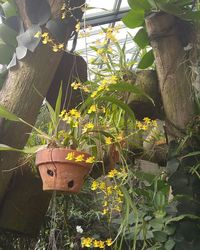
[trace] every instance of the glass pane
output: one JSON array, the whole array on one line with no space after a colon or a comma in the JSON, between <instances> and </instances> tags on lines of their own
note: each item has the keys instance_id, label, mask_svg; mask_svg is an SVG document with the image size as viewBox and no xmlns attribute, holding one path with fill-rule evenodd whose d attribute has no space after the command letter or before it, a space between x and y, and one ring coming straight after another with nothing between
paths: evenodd
<instances>
[{"instance_id":1,"label":"glass pane","mask_svg":"<svg viewBox=\"0 0 200 250\"><path fill-rule=\"evenodd\" d=\"M114 6L115 0L108 0L104 1L98 0L87 0L86 2L90 8L91 7L95 9L90 9L86 11L86 17L95 16L100 14L100 15L108 12L113 10Z\"/></svg>"},{"instance_id":2,"label":"glass pane","mask_svg":"<svg viewBox=\"0 0 200 250\"><path fill-rule=\"evenodd\" d=\"M122 2L120 8L121 9L126 8L130 8L128 4L127 0L122 0Z\"/></svg>"},{"instance_id":3,"label":"glass pane","mask_svg":"<svg viewBox=\"0 0 200 250\"><path fill-rule=\"evenodd\" d=\"M105 36L102 36L101 31L101 27L106 28L107 28L111 25L109 24L93 27L91 31L89 31L89 35L86 37L80 37L80 35L77 42L76 51L76 52L80 53L86 60L89 59L89 60L95 56L95 52L89 47L92 46L97 46L96 40L97 41ZM130 29L126 28L122 22L117 22L116 25L120 27L119 31L116 36L118 41L122 47L126 40L126 46L127 50L126 51L126 55L128 59L131 58L137 49L137 45L133 42L132 38L128 33L134 36L138 30L138 28L136 29ZM69 46L68 50L70 48L70 44L69 42Z\"/></svg>"}]
</instances>

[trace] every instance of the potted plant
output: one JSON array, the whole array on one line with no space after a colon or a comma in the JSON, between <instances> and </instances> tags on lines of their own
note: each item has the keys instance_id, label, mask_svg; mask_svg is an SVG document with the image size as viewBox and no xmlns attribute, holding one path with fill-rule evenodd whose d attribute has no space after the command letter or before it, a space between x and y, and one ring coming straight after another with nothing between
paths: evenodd
<instances>
[{"instance_id":1,"label":"potted plant","mask_svg":"<svg viewBox=\"0 0 200 250\"><path fill-rule=\"evenodd\" d=\"M25 153L33 153L36 155L35 163L39 170L43 185L43 190L48 191L55 190L61 192L78 193L80 191L85 179L91 170L95 157L84 151L85 144L84 142L84 147L80 148L77 144L79 142L78 138L80 136L77 130L80 128L72 120L80 117L80 113L75 109L70 110L68 114L71 114L71 124L69 124L65 131L60 129L62 117L65 112L65 116L67 111L62 111L60 115L61 104L62 86L61 86L57 100L55 110L51 106L47 101L46 103L47 109L50 119L45 126L41 129L28 123L14 114L8 111L2 106L0 106L0 117L13 121L21 122L29 126L33 129L32 135L37 138L37 143L31 147L26 147L22 150L10 147L0 143L0 150L5 151L10 150ZM84 141L87 137L85 134Z\"/></svg>"}]
</instances>

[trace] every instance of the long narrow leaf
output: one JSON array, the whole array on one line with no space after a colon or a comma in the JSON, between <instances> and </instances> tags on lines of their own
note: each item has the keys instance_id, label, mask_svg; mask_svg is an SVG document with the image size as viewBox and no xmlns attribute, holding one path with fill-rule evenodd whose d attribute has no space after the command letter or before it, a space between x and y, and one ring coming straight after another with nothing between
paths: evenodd
<instances>
[{"instance_id":1,"label":"long narrow leaf","mask_svg":"<svg viewBox=\"0 0 200 250\"><path fill-rule=\"evenodd\" d=\"M0 144L0 151L10 151L19 152L27 154L33 154L37 152L39 150L45 147L45 145L39 145L31 147L25 147L24 149L20 149L14 148L4 144Z\"/></svg>"},{"instance_id":2,"label":"long narrow leaf","mask_svg":"<svg viewBox=\"0 0 200 250\"><path fill-rule=\"evenodd\" d=\"M176 217L174 217L166 221L166 225L170 223L175 222L182 220L186 218L197 220L200 220L200 217L192 214L184 214L180 215Z\"/></svg>"},{"instance_id":3,"label":"long narrow leaf","mask_svg":"<svg viewBox=\"0 0 200 250\"><path fill-rule=\"evenodd\" d=\"M148 99L154 104L154 103L153 99L146 94L138 87L132 84L130 84L125 82L121 82L119 83L113 84L109 86L109 90L123 92L128 92L133 93L137 95L145 96Z\"/></svg>"},{"instance_id":4,"label":"long narrow leaf","mask_svg":"<svg viewBox=\"0 0 200 250\"><path fill-rule=\"evenodd\" d=\"M15 121L19 122L21 121L19 117L14 114L6 109L6 108L1 105L0 106L0 117L7 119L11 121Z\"/></svg>"},{"instance_id":5,"label":"long narrow leaf","mask_svg":"<svg viewBox=\"0 0 200 250\"><path fill-rule=\"evenodd\" d=\"M182 157L182 159L189 157L191 157L195 156L200 155L200 151L194 151L196 152L192 152L187 154Z\"/></svg>"},{"instance_id":6,"label":"long narrow leaf","mask_svg":"<svg viewBox=\"0 0 200 250\"><path fill-rule=\"evenodd\" d=\"M14 148L4 144L0 144L0 151L12 151L21 152L21 150L20 149Z\"/></svg>"},{"instance_id":7,"label":"long narrow leaf","mask_svg":"<svg viewBox=\"0 0 200 250\"><path fill-rule=\"evenodd\" d=\"M21 122L25 124L35 130L38 134L38 136L42 136L41 137L46 139L47 140L51 140L51 138L52 137L48 136L49 135L45 133L39 129L27 122L20 118L19 118Z\"/></svg>"},{"instance_id":8,"label":"long narrow leaf","mask_svg":"<svg viewBox=\"0 0 200 250\"><path fill-rule=\"evenodd\" d=\"M59 115L61 111L61 107L62 95L62 88L63 84L61 83L58 95L56 102L55 111L56 120L60 119L59 118Z\"/></svg>"},{"instance_id":9,"label":"long narrow leaf","mask_svg":"<svg viewBox=\"0 0 200 250\"><path fill-rule=\"evenodd\" d=\"M48 112L49 110L50 117L54 130L56 129L57 125L56 113L55 112L53 108L48 101L45 101L45 102L47 106Z\"/></svg>"},{"instance_id":10,"label":"long narrow leaf","mask_svg":"<svg viewBox=\"0 0 200 250\"><path fill-rule=\"evenodd\" d=\"M115 98L111 96L102 96L104 97L100 97L95 100L98 101L96 102L103 101L109 102L116 105L124 110L129 116L134 123L135 123L135 117L134 113L130 107L122 101Z\"/></svg>"}]
</instances>

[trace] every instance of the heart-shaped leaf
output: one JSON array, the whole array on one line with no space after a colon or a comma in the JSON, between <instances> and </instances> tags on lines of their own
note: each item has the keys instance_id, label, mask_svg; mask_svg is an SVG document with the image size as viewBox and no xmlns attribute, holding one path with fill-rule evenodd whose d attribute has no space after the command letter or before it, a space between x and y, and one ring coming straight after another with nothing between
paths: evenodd
<instances>
[{"instance_id":1,"label":"heart-shaped leaf","mask_svg":"<svg viewBox=\"0 0 200 250\"><path fill-rule=\"evenodd\" d=\"M0 69L0 89L1 89L4 83L6 75L7 75L7 71L8 72L6 67L4 66L3 65Z\"/></svg>"},{"instance_id":2,"label":"heart-shaped leaf","mask_svg":"<svg viewBox=\"0 0 200 250\"><path fill-rule=\"evenodd\" d=\"M167 241L167 234L165 232L161 231L157 231L153 232L153 233L155 240L159 242L163 242Z\"/></svg>"},{"instance_id":3,"label":"heart-shaped leaf","mask_svg":"<svg viewBox=\"0 0 200 250\"><path fill-rule=\"evenodd\" d=\"M144 10L149 12L151 8L151 6L148 2L147 0L128 0L128 2L129 6L133 9L144 9Z\"/></svg>"},{"instance_id":4,"label":"heart-shaped leaf","mask_svg":"<svg viewBox=\"0 0 200 250\"><path fill-rule=\"evenodd\" d=\"M61 43L63 43L65 41L66 37L66 33L68 25L67 25L63 22L64 21L60 19L57 19L53 20L49 20L47 24L46 23L46 27L54 38Z\"/></svg>"},{"instance_id":5,"label":"heart-shaped leaf","mask_svg":"<svg viewBox=\"0 0 200 250\"><path fill-rule=\"evenodd\" d=\"M139 30L135 36L134 39L133 39L136 44L142 49L143 49L149 44L149 40L148 35L145 29L143 28Z\"/></svg>"},{"instance_id":6,"label":"heart-shaped leaf","mask_svg":"<svg viewBox=\"0 0 200 250\"><path fill-rule=\"evenodd\" d=\"M9 0L11 1L7 1L0 6L2 7L4 14L4 16L7 18L14 16L17 16L17 11L15 3L13 0Z\"/></svg>"},{"instance_id":7,"label":"heart-shaped leaf","mask_svg":"<svg viewBox=\"0 0 200 250\"><path fill-rule=\"evenodd\" d=\"M0 64L8 64L12 58L13 57L14 49L14 48L9 45L3 42L5 41L1 40L0 41Z\"/></svg>"},{"instance_id":8,"label":"heart-shaped leaf","mask_svg":"<svg viewBox=\"0 0 200 250\"><path fill-rule=\"evenodd\" d=\"M152 49L148 51L142 58L138 65L138 68L141 69L145 69L149 67L153 64L154 60L153 50Z\"/></svg>"},{"instance_id":9,"label":"heart-shaped leaf","mask_svg":"<svg viewBox=\"0 0 200 250\"><path fill-rule=\"evenodd\" d=\"M27 52L27 48L22 46L18 47L16 49L16 55L18 60L20 60L24 58L26 56Z\"/></svg>"},{"instance_id":10,"label":"heart-shaped leaf","mask_svg":"<svg viewBox=\"0 0 200 250\"><path fill-rule=\"evenodd\" d=\"M7 69L11 69L10 68L15 66L17 63L16 53L14 53L14 54L11 61L10 62L7 67Z\"/></svg>"},{"instance_id":11,"label":"heart-shaped leaf","mask_svg":"<svg viewBox=\"0 0 200 250\"><path fill-rule=\"evenodd\" d=\"M1 23L0 26L0 36L1 38L5 43L15 47L17 46L17 39L16 41L17 32L9 27L9 26L3 23Z\"/></svg>"},{"instance_id":12,"label":"heart-shaped leaf","mask_svg":"<svg viewBox=\"0 0 200 250\"><path fill-rule=\"evenodd\" d=\"M9 27L17 32L17 34L19 34L23 32L24 32L23 22L22 21L19 16L11 16L13 17L9 17L6 21L6 23Z\"/></svg>"},{"instance_id":13,"label":"heart-shaped leaf","mask_svg":"<svg viewBox=\"0 0 200 250\"><path fill-rule=\"evenodd\" d=\"M122 20L127 27L130 28L134 28L142 26L144 22L144 10L142 9L138 9L136 10L130 10L122 19Z\"/></svg>"},{"instance_id":14,"label":"heart-shaped leaf","mask_svg":"<svg viewBox=\"0 0 200 250\"><path fill-rule=\"evenodd\" d=\"M20 34L22 35L17 36L18 46L20 47L24 47L31 51L31 52L35 52L34 51L40 42L40 38L36 38L35 35L37 32L41 32L41 28L37 25L33 25L27 30L25 31L27 32Z\"/></svg>"}]
</instances>

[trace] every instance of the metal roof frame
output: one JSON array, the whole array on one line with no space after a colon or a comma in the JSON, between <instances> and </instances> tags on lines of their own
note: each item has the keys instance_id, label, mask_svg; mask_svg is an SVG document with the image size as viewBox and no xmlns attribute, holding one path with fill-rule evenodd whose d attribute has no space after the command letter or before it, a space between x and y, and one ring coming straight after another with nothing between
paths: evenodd
<instances>
[{"instance_id":1,"label":"metal roof frame","mask_svg":"<svg viewBox=\"0 0 200 250\"><path fill-rule=\"evenodd\" d=\"M105 24L114 23L118 21L120 21L124 14L128 12L129 10L129 8L126 8L120 9L122 1L123 0L115 0L115 2L112 11L111 11L108 13L101 14L101 12L98 16L98 14L87 17L86 16L85 22L88 24L86 25L96 26Z\"/></svg>"}]
</instances>

